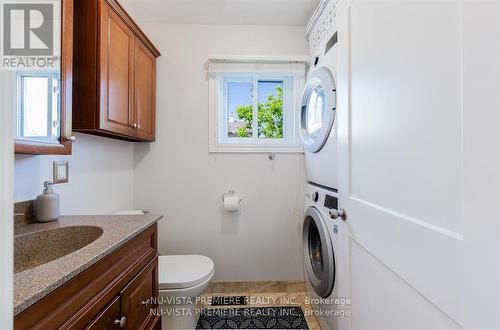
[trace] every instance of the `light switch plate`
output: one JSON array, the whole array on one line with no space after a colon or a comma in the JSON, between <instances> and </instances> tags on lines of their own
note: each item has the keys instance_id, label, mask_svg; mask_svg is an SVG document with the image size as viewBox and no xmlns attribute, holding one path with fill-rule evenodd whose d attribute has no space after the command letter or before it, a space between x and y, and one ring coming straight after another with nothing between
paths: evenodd
<instances>
[{"instance_id":1,"label":"light switch plate","mask_svg":"<svg viewBox=\"0 0 500 330\"><path fill-rule=\"evenodd\" d=\"M53 183L55 184L64 183L68 182L69 170L69 162L67 161L54 161L53 164Z\"/></svg>"}]
</instances>

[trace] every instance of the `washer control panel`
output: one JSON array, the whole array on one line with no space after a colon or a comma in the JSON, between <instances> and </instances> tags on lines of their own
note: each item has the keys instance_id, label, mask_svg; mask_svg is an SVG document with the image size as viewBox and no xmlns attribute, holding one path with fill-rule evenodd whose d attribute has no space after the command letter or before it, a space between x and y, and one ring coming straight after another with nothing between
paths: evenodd
<instances>
[{"instance_id":1,"label":"washer control panel","mask_svg":"<svg viewBox=\"0 0 500 330\"><path fill-rule=\"evenodd\" d=\"M325 193L324 207L330 209L338 209L338 199L337 197L326 194Z\"/></svg>"},{"instance_id":2,"label":"washer control panel","mask_svg":"<svg viewBox=\"0 0 500 330\"><path fill-rule=\"evenodd\" d=\"M338 210L339 206L338 199L338 192L332 189L328 189L314 184L309 183L306 188L305 194L306 206L315 206L319 210L327 215L328 215L330 210Z\"/></svg>"}]
</instances>

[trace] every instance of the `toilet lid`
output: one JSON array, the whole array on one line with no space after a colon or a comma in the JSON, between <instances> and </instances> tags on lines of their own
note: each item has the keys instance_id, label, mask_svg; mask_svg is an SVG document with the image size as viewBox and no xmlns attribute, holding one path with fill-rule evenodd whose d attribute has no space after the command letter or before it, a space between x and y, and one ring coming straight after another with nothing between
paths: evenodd
<instances>
[{"instance_id":1,"label":"toilet lid","mask_svg":"<svg viewBox=\"0 0 500 330\"><path fill-rule=\"evenodd\" d=\"M178 289L192 287L209 280L214 273L214 264L212 260L206 256L196 255L171 255L167 256L159 256L159 289Z\"/></svg>"}]
</instances>

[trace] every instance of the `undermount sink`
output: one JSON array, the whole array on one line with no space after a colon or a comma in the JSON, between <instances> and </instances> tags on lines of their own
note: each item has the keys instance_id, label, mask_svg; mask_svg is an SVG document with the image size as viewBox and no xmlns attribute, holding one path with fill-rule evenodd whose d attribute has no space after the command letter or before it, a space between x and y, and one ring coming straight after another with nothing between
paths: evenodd
<instances>
[{"instance_id":1,"label":"undermount sink","mask_svg":"<svg viewBox=\"0 0 500 330\"><path fill-rule=\"evenodd\" d=\"M14 237L14 269L15 273L21 272L49 262L62 257L78 250L88 245L98 239L103 233L102 228L95 226L70 226L40 231Z\"/></svg>"}]
</instances>

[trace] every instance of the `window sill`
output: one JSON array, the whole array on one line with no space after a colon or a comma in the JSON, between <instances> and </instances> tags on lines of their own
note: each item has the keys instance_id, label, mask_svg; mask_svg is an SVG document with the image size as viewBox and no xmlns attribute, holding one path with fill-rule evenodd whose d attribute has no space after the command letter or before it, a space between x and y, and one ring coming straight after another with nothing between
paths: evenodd
<instances>
[{"instance_id":1,"label":"window sill","mask_svg":"<svg viewBox=\"0 0 500 330\"><path fill-rule=\"evenodd\" d=\"M303 146L278 146L274 145L270 146L262 145L253 145L255 146L247 145L220 145L216 146L209 146L209 153L291 153L304 154Z\"/></svg>"}]
</instances>

